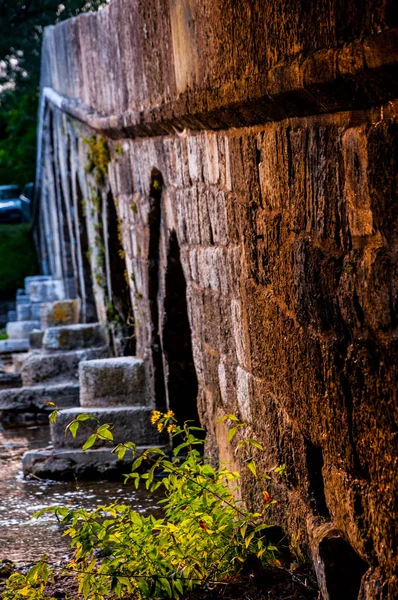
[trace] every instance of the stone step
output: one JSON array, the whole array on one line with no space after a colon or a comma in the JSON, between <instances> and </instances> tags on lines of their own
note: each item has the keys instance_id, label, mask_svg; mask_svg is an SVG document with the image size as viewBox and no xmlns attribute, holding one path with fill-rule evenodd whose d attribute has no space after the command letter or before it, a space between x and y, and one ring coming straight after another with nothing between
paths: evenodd
<instances>
[{"instance_id":1,"label":"stone step","mask_svg":"<svg viewBox=\"0 0 398 600\"><path fill-rule=\"evenodd\" d=\"M29 334L32 330L37 329L39 330L41 326L40 321L26 320L28 321L19 321L7 323L6 330L9 340L28 340Z\"/></svg>"},{"instance_id":2,"label":"stone step","mask_svg":"<svg viewBox=\"0 0 398 600\"><path fill-rule=\"evenodd\" d=\"M63 282L60 280L49 279L51 280L37 281L30 281L27 286L27 291L31 302L44 303L52 302L64 299L64 289Z\"/></svg>"},{"instance_id":3,"label":"stone step","mask_svg":"<svg viewBox=\"0 0 398 600\"><path fill-rule=\"evenodd\" d=\"M12 311L8 311L7 316L7 320L8 322L12 322L17 320L17 311L15 310L10 310Z\"/></svg>"},{"instance_id":4,"label":"stone step","mask_svg":"<svg viewBox=\"0 0 398 600\"><path fill-rule=\"evenodd\" d=\"M0 390L11 388L20 388L22 385L22 377L20 373L0 373Z\"/></svg>"},{"instance_id":5,"label":"stone step","mask_svg":"<svg viewBox=\"0 0 398 600\"><path fill-rule=\"evenodd\" d=\"M100 425L108 423L113 425L112 431L114 438L114 442L104 441L97 441L96 447L105 445L110 446L123 442L132 441L139 445L144 444L157 444L161 441L157 429L150 422L151 409L144 407L102 408L80 407L63 410L57 417L57 422L51 424L51 439L55 448L81 448L92 431ZM99 420L91 420L82 422L75 439L69 432L65 437L65 427L81 413L87 413Z\"/></svg>"},{"instance_id":6,"label":"stone step","mask_svg":"<svg viewBox=\"0 0 398 600\"><path fill-rule=\"evenodd\" d=\"M30 303L25 303L23 304L18 304L17 307L17 320L20 321L28 321L32 319L32 304Z\"/></svg>"},{"instance_id":7,"label":"stone step","mask_svg":"<svg viewBox=\"0 0 398 600\"><path fill-rule=\"evenodd\" d=\"M29 295L29 285L32 283L39 283L41 282L53 280L53 277L49 275L39 275L35 276L29 276L25 277L24 282L24 289L22 290L18 290L17 292L17 296L24 294Z\"/></svg>"},{"instance_id":8,"label":"stone step","mask_svg":"<svg viewBox=\"0 0 398 600\"><path fill-rule=\"evenodd\" d=\"M132 456L131 452L127 452L123 460L119 461L116 454L112 454L109 448L90 449L85 451L78 449L56 449L50 448L27 451L22 458L23 471L25 476L32 475L39 478L63 481L73 481L77 478L86 480L102 478L110 479L120 477L129 472L132 463L136 457L152 446L138 446L136 454ZM168 446L157 446L167 451Z\"/></svg>"},{"instance_id":9,"label":"stone step","mask_svg":"<svg viewBox=\"0 0 398 600\"><path fill-rule=\"evenodd\" d=\"M20 294L20 295L16 297L16 305L17 307L20 305L28 304L30 303L30 299L29 295L24 294Z\"/></svg>"},{"instance_id":10,"label":"stone step","mask_svg":"<svg viewBox=\"0 0 398 600\"><path fill-rule=\"evenodd\" d=\"M43 339L44 335L44 331L42 330L34 330L29 333L29 345L31 350L38 350L42 348Z\"/></svg>"},{"instance_id":11,"label":"stone step","mask_svg":"<svg viewBox=\"0 0 398 600\"><path fill-rule=\"evenodd\" d=\"M134 357L121 357L117 358L107 358L100 360L90 360L80 363L79 368L80 396L80 402L83 407L106 407L129 406L145 406L149 404L149 394L147 393L145 371L143 361Z\"/></svg>"},{"instance_id":12,"label":"stone step","mask_svg":"<svg viewBox=\"0 0 398 600\"><path fill-rule=\"evenodd\" d=\"M32 352L27 356L22 368L22 373L23 385L27 386L31 386L40 382L51 381L55 382L57 379L66 378L77 381L79 376L79 364L80 362L109 356L109 349L107 345L99 348L93 348L53 353Z\"/></svg>"},{"instance_id":13,"label":"stone step","mask_svg":"<svg viewBox=\"0 0 398 600\"><path fill-rule=\"evenodd\" d=\"M50 385L44 385L0 390L0 421L8 424L15 423L23 423L35 421L39 415L48 414L54 409L48 406L46 402L54 402L59 408L78 406L79 402L79 385L74 382L67 382Z\"/></svg>"},{"instance_id":14,"label":"stone step","mask_svg":"<svg viewBox=\"0 0 398 600\"><path fill-rule=\"evenodd\" d=\"M26 353L29 349L29 339L7 339L5 340L0 340L0 354L9 354L22 352Z\"/></svg>"},{"instance_id":15,"label":"stone step","mask_svg":"<svg viewBox=\"0 0 398 600\"><path fill-rule=\"evenodd\" d=\"M50 327L78 324L80 319L80 301L76 298L71 300L63 300L51 303L46 303L41 305L41 319L42 329L44 330Z\"/></svg>"},{"instance_id":16,"label":"stone step","mask_svg":"<svg viewBox=\"0 0 398 600\"><path fill-rule=\"evenodd\" d=\"M107 344L107 340L104 327L98 323L93 324L79 324L59 327L49 328L46 330L43 340L43 349L49 351L75 350L79 349L103 346Z\"/></svg>"}]
</instances>

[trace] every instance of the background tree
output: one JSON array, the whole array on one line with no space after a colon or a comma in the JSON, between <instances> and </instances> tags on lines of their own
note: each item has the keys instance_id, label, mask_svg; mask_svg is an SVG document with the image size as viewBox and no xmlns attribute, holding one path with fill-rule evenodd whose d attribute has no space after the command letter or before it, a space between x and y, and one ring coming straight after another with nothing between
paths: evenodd
<instances>
[{"instance_id":1,"label":"background tree","mask_svg":"<svg viewBox=\"0 0 398 600\"><path fill-rule=\"evenodd\" d=\"M0 0L0 30L2 34L0 38L0 184L17 183L23 184L34 179L36 143L36 132L38 101L38 92L40 72L40 55L42 36L45 27L80 13L98 9L107 4L105 0L65 0L64 4L56 0Z\"/></svg>"}]
</instances>

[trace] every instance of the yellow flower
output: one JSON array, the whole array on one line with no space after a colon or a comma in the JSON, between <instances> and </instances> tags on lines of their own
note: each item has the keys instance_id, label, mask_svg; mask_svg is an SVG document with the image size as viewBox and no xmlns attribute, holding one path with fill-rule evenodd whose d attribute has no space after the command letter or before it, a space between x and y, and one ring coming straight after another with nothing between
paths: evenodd
<instances>
[{"instance_id":1,"label":"yellow flower","mask_svg":"<svg viewBox=\"0 0 398 600\"><path fill-rule=\"evenodd\" d=\"M154 424L159 420L161 416L161 412L156 410L153 410L151 414L151 415L150 419L152 424Z\"/></svg>"},{"instance_id":2,"label":"yellow flower","mask_svg":"<svg viewBox=\"0 0 398 600\"><path fill-rule=\"evenodd\" d=\"M168 412L163 415L167 418L173 418L175 416L173 411L171 410L168 411Z\"/></svg>"},{"instance_id":3,"label":"yellow flower","mask_svg":"<svg viewBox=\"0 0 398 600\"><path fill-rule=\"evenodd\" d=\"M157 428L159 432L163 432L162 431L164 428L164 423L160 423L162 422L158 423Z\"/></svg>"},{"instance_id":4,"label":"yellow flower","mask_svg":"<svg viewBox=\"0 0 398 600\"><path fill-rule=\"evenodd\" d=\"M169 433L173 433L176 429L176 425L174 424L170 424L169 426L168 424L167 431Z\"/></svg>"}]
</instances>

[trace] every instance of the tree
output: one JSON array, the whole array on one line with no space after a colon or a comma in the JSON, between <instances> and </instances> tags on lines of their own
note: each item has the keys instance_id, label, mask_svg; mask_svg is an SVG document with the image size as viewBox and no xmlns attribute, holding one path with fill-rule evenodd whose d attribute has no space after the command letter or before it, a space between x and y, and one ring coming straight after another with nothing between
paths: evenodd
<instances>
[{"instance_id":1,"label":"tree","mask_svg":"<svg viewBox=\"0 0 398 600\"><path fill-rule=\"evenodd\" d=\"M22 184L33 180L35 167L36 135L41 42L44 28L81 13L99 9L108 2L101 0L66 0L63 4L56 0L1 0L0 21L0 91L0 184L17 183Z\"/></svg>"}]
</instances>

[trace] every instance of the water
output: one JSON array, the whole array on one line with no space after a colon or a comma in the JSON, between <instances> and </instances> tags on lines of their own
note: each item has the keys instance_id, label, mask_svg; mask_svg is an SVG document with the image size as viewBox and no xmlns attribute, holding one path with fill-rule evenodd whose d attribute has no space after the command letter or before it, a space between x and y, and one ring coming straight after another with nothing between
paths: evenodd
<instances>
[{"instance_id":1,"label":"water","mask_svg":"<svg viewBox=\"0 0 398 600\"><path fill-rule=\"evenodd\" d=\"M25 565L36 561L43 555L49 555L52 561L63 561L70 556L68 539L62 536L62 530L57 524L54 516L45 515L39 519L31 520L32 514L37 510L54 505L63 505L72 508L82 507L91 510L103 504L111 503L117 500L121 503L130 505L140 512L153 512L157 508L156 499L143 490L136 490L130 485L124 485L120 482L110 482L106 481L65 483L34 480L24 480L21 468L21 457L25 450L47 446L49 438L48 426L0 430L0 560L6 559Z\"/></svg>"}]
</instances>

